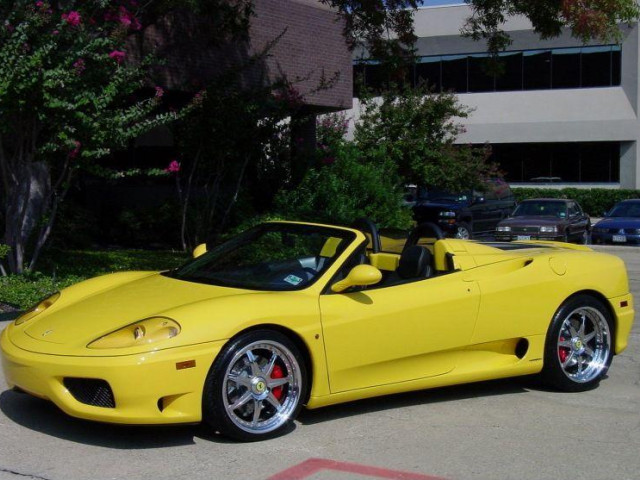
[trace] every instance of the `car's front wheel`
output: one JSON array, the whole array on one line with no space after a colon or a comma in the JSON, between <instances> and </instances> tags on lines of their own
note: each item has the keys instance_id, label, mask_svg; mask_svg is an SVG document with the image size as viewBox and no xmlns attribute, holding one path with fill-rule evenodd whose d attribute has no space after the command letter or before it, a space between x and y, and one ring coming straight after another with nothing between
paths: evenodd
<instances>
[{"instance_id":1,"label":"car's front wheel","mask_svg":"<svg viewBox=\"0 0 640 480\"><path fill-rule=\"evenodd\" d=\"M286 336L279 332L268 330L255 330L241 335L224 348L214 363L206 379L203 397L203 418L208 425L226 436L243 441L255 441L273 437L282 433L289 427L299 412L306 390L306 369L301 353L295 344Z\"/></svg>"},{"instance_id":2,"label":"car's front wheel","mask_svg":"<svg viewBox=\"0 0 640 480\"><path fill-rule=\"evenodd\" d=\"M605 305L594 297L581 294L570 298L560 307L554 316L547 334L542 375L548 385L564 391L583 391L595 387L606 373L611 363L613 354L612 345L613 338L611 314Z\"/></svg>"}]
</instances>

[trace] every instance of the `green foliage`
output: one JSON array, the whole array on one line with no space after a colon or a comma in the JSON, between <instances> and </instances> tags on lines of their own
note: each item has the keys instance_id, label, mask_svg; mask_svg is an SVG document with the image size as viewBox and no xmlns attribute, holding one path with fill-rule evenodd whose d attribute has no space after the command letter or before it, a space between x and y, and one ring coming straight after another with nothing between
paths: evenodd
<instances>
[{"instance_id":1,"label":"green foliage","mask_svg":"<svg viewBox=\"0 0 640 480\"><path fill-rule=\"evenodd\" d=\"M26 308L44 297L61 289L88 278L118 271L137 270L162 270L174 268L185 262L188 258L185 254L166 251L116 250L112 251L89 251L53 250L43 257L41 270L37 272L0 277L0 301Z\"/></svg>"},{"instance_id":2,"label":"green foliage","mask_svg":"<svg viewBox=\"0 0 640 480\"><path fill-rule=\"evenodd\" d=\"M394 89L384 92L381 99L369 98L362 99L362 114L356 124L354 136L358 147L367 159L385 158L397 166L397 171L405 182L426 185L436 185L441 188L457 191L480 185L483 178L498 176L496 166L487 161L487 149L453 144L456 138L465 128L455 119L467 117L471 110L461 105L453 93L435 93L425 88Z\"/></svg>"},{"instance_id":3,"label":"green foliage","mask_svg":"<svg viewBox=\"0 0 640 480\"><path fill-rule=\"evenodd\" d=\"M636 0L575 0L553 1L489 0L468 0L474 13L467 21L464 33L476 40L485 39L489 50L494 53L505 49L512 41L502 27L507 17L513 15L523 15L531 21L535 30L543 39L556 37L562 33L564 27L568 27L574 36L585 42L595 37L606 42L616 42L621 40L622 34L619 23L634 23L640 14Z\"/></svg>"},{"instance_id":4,"label":"green foliage","mask_svg":"<svg viewBox=\"0 0 640 480\"><path fill-rule=\"evenodd\" d=\"M0 260L4 259L8 254L10 251L10 247L6 245L2 244L0 244Z\"/></svg>"},{"instance_id":5,"label":"green foliage","mask_svg":"<svg viewBox=\"0 0 640 480\"><path fill-rule=\"evenodd\" d=\"M334 149L334 157L325 157L327 164L321 164L309 170L301 184L293 190L280 192L276 199L276 211L282 218L332 223L349 224L359 217L369 217L381 226L397 228L407 227L411 222L411 216L409 210L401 206L402 192L400 187L401 183L393 164L383 157L373 160L362 157L358 147L351 143Z\"/></svg>"},{"instance_id":6,"label":"green foliage","mask_svg":"<svg viewBox=\"0 0 640 480\"><path fill-rule=\"evenodd\" d=\"M586 189L568 188L560 189L538 188L514 188L513 191L517 201L533 198L563 198L574 199L580 204L587 214L597 217L602 216L603 212L610 210L617 202L627 199L636 198L640 198L640 190L614 189Z\"/></svg>"}]
</instances>

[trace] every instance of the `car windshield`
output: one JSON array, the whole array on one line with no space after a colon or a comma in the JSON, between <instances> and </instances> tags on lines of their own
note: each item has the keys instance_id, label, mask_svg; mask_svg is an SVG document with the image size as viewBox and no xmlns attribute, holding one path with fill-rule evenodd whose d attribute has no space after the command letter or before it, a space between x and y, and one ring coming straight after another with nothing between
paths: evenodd
<instances>
[{"instance_id":1,"label":"car windshield","mask_svg":"<svg viewBox=\"0 0 640 480\"><path fill-rule=\"evenodd\" d=\"M565 202L555 201L524 201L513 212L512 216L516 217L521 216L551 216L561 218L567 218L567 205Z\"/></svg>"},{"instance_id":2,"label":"car windshield","mask_svg":"<svg viewBox=\"0 0 640 480\"><path fill-rule=\"evenodd\" d=\"M355 234L350 231L310 225L279 223L267 223L254 228L216 247L203 255L164 275L182 280L236 288L271 291L296 290L307 287L316 281L355 238Z\"/></svg>"},{"instance_id":3,"label":"car windshield","mask_svg":"<svg viewBox=\"0 0 640 480\"><path fill-rule=\"evenodd\" d=\"M614 206L614 207L608 215L608 216L613 217L640 217L640 202L631 202L629 203L620 203Z\"/></svg>"},{"instance_id":4,"label":"car windshield","mask_svg":"<svg viewBox=\"0 0 640 480\"><path fill-rule=\"evenodd\" d=\"M423 198L431 202L438 203L438 202L449 203L467 203L470 197L470 193L455 193L442 190L436 190L432 189L425 193Z\"/></svg>"}]
</instances>

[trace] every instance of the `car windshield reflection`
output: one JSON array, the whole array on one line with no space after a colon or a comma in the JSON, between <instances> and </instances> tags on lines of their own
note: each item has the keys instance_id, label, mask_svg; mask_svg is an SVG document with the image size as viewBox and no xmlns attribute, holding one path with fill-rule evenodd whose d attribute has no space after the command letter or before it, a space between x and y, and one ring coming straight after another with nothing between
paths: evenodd
<instances>
[{"instance_id":1,"label":"car windshield reflection","mask_svg":"<svg viewBox=\"0 0 640 480\"><path fill-rule=\"evenodd\" d=\"M180 267L163 275L182 280L214 285L255 290L275 291L298 290L310 286L325 272L355 238L355 234L351 231L318 226L281 223L267 223L254 228L216 247L212 250Z\"/></svg>"}]
</instances>

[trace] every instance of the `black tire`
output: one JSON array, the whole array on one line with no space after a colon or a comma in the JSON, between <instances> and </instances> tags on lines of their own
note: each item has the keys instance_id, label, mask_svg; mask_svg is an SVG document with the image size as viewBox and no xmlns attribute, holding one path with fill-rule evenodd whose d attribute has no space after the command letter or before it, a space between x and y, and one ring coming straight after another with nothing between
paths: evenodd
<instances>
[{"instance_id":1,"label":"black tire","mask_svg":"<svg viewBox=\"0 0 640 480\"><path fill-rule=\"evenodd\" d=\"M307 374L304 360L297 346L284 334L271 330L255 330L240 335L225 346L214 362L206 378L203 395L203 421L216 431L236 440L245 441L256 441L272 438L288 431L300 410L307 391Z\"/></svg>"},{"instance_id":2,"label":"black tire","mask_svg":"<svg viewBox=\"0 0 640 480\"><path fill-rule=\"evenodd\" d=\"M571 297L562 304L555 314L548 331L545 344L543 369L541 375L546 384L559 390L570 392L585 391L596 387L607 372L612 360L614 335L612 318L608 308L599 300L584 293Z\"/></svg>"},{"instance_id":3,"label":"black tire","mask_svg":"<svg viewBox=\"0 0 640 480\"><path fill-rule=\"evenodd\" d=\"M469 223L465 222L459 222L456 226L455 231L453 235L454 238L463 239L469 240L473 238L472 229Z\"/></svg>"}]
</instances>

